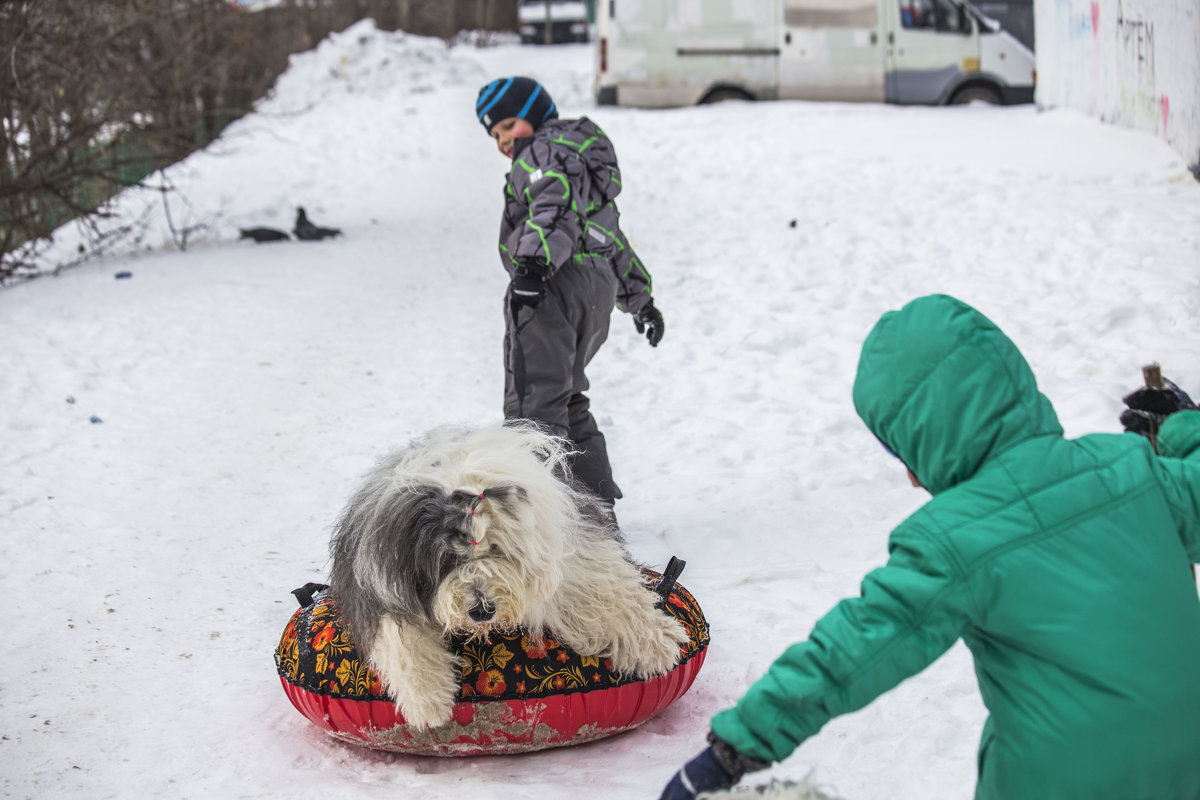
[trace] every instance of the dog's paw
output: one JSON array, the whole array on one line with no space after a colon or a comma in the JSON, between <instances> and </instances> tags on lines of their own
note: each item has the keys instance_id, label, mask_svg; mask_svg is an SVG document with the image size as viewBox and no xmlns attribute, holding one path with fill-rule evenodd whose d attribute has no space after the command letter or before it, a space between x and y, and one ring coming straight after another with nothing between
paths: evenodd
<instances>
[{"instance_id":1,"label":"dog's paw","mask_svg":"<svg viewBox=\"0 0 1200 800\"><path fill-rule=\"evenodd\" d=\"M426 671L418 677L409 675L403 684L393 679L388 685L389 693L394 699L397 707L407 724L419 727L436 727L449 722L460 690L457 670L444 670Z\"/></svg>"},{"instance_id":2,"label":"dog's paw","mask_svg":"<svg viewBox=\"0 0 1200 800\"><path fill-rule=\"evenodd\" d=\"M381 622L370 659L372 666L407 723L416 726L438 726L449 722L461 688L459 680L461 665L460 659L445 646L438 631L430 627L385 617Z\"/></svg>"},{"instance_id":3,"label":"dog's paw","mask_svg":"<svg viewBox=\"0 0 1200 800\"><path fill-rule=\"evenodd\" d=\"M455 703L452 696L448 701L443 697L437 698L430 697L410 697L397 701L397 707L406 724L418 727L438 727L451 721L453 708Z\"/></svg>"},{"instance_id":4,"label":"dog's paw","mask_svg":"<svg viewBox=\"0 0 1200 800\"><path fill-rule=\"evenodd\" d=\"M686 630L679 621L656 609L645 618L644 623L627 646L615 648L612 658L614 668L623 673L630 673L642 678L667 672L678 663L683 647L690 640Z\"/></svg>"}]
</instances>

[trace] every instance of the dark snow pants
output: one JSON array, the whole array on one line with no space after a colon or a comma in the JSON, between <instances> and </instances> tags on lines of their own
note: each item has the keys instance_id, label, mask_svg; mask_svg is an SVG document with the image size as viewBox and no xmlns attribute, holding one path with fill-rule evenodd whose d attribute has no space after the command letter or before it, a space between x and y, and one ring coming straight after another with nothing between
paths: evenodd
<instances>
[{"instance_id":1,"label":"dark snow pants","mask_svg":"<svg viewBox=\"0 0 1200 800\"><path fill-rule=\"evenodd\" d=\"M590 400L583 394L590 386L584 370L606 340L616 299L617 281L611 269L571 263L557 271L547 283L547 296L536 308L518 307L515 316L510 293L505 298L506 332L504 346L505 382L504 414L506 419L526 418L548 425L555 434L568 438L579 452L570 466L577 479L599 497L610 500L623 496L612 477L605 440L590 411Z\"/></svg>"}]
</instances>

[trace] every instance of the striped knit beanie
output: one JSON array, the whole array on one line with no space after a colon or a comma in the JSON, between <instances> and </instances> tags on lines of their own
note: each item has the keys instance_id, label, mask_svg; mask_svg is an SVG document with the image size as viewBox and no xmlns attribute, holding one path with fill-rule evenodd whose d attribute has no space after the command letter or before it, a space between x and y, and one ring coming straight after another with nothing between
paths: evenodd
<instances>
[{"instance_id":1,"label":"striped knit beanie","mask_svg":"<svg viewBox=\"0 0 1200 800\"><path fill-rule=\"evenodd\" d=\"M550 95L537 81L527 77L515 76L492 81L480 90L476 105L477 118L489 134L496 123L512 117L523 118L536 130L546 121L557 117L557 109Z\"/></svg>"}]
</instances>

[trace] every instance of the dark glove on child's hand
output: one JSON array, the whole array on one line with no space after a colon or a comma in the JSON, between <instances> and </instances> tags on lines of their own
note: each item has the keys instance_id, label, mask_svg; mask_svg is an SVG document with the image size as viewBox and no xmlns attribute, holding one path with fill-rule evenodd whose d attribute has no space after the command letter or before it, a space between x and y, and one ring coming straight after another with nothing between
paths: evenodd
<instances>
[{"instance_id":1,"label":"dark glove on child's hand","mask_svg":"<svg viewBox=\"0 0 1200 800\"><path fill-rule=\"evenodd\" d=\"M652 347L656 347L663 337L665 330L665 323L662 315L651 302L636 313L634 322L636 329L639 334L645 333L648 341Z\"/></svg>"},{"instance_id":2,"label":"dark glove on child's hand","mask_svg":"<svg viewBox=\"0 0 1200 800\"><path fill-rule=\"evenodd\" d=\"M511 283L511 297L514 308L524 306L531 308L536 308L544 298L546 293L545 281L547 276L544 270L539 265L520 264Z\"/></svg>"},{"instance_id":3,"label":"dark glove on child's hand","mask_svg":"<svg viewBox=\"0 0 1200 800\"><path fill-rule=\"evenodd\" d=\"M746 773L768 768L769 762L741 755L733 747L710 732L708 738L710 745L675 774L662 793L659 800L694 800L698 794L730 788L740 780Z\"/></svg>"},{"instance_id":4,"label":"dark glove on child's hand","mask_svg":"<svg viewBox=\"0 0 1200 800\"><path fill-rule=\"evenodd\" d=\"M1164 388L1141 388L1127 395L1122 400L1128 408L1120 414L1120 420L1125 430L1149 437L1156 433L1158 426L1171 414L1177 411L1198 408L1187 394L1174 383L1164 378Z\"/></svg>"},{"instance_id":5,"label":"dark glove on child's hand","mask_svg":"<svg viewBox=\"0 0 1200 800\"><path fill-rule=\"evenodd\" d=\"M660 796L660 800L694 800L698 794L732 787L736 781L719 761L710 746L689 762L674 775Z\"/></svg>"}]
</instances>

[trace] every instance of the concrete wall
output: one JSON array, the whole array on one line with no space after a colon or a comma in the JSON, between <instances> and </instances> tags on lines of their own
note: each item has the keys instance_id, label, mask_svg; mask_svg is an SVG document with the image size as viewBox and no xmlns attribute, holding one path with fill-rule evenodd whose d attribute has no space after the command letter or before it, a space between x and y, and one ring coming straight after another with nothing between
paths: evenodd
<instances>
[{"instance_id":1,"label":"concrete wall","mask_svg":"<svg viewBox=\"0 0 1200 800\"><path fill-rule=\"evenodd\" d=\"M1035 21L1038 75L1036 101L1041 108L1065 107L1081 110L1110 123L1159 135L1184 156L1192 172L1200 179L1200 0L1035 0Z\"/></svg>"}]
</instances>

